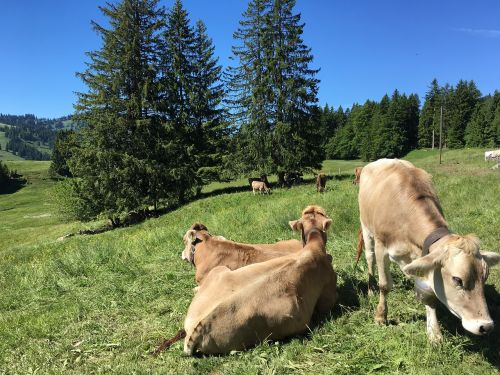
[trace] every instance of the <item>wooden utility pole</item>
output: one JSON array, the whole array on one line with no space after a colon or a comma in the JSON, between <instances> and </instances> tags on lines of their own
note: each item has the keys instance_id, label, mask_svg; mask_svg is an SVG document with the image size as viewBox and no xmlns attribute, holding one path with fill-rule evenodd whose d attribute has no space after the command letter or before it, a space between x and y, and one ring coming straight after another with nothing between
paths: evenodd
<instances>
[{"instance_id":1,"label":"wooden utility pole","mask_svg":"<svg viewBox=\"0 0 500 375\"><path fill-rule=\"evenodd\" d=\"M443 163L442 162L442 136L443 118L443 106L441 105L440 121L440 125L439 142L439 147L440 151L439 156L439 164Z\"/></svg>"}]
</instances>

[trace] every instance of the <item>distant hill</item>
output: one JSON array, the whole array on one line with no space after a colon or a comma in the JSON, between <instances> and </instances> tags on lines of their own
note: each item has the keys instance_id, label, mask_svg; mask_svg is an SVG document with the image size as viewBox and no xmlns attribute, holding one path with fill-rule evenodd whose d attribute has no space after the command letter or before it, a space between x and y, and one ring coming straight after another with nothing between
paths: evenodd
<instances>
[{"instance_id":1,"label":"distant hill","mask_svg":"<svg viewBox=\"0 0 500 375\"><path fill-rule=\"evenodd\" d=\"M30 160L50 160L50 157L58 130L67 129L75 129L76 123L72 120L70 115L54 119L37 118L34 114L18 115L0 114L0 146L1 144L0 158L4 160L22 158ZM9 154L16 157L10 159Z\"/></svg>"}]
</instances>

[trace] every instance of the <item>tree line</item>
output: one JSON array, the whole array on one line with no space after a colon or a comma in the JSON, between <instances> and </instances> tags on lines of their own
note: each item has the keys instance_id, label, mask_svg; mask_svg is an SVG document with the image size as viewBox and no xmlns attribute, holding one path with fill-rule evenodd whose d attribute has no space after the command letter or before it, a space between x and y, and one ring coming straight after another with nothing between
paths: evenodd
<instances>
[{"instance_id":1,"label":"tree line","mask_svg":"<svg viewBox=\"0 0 500 375\"><path fill-rule=\"evenodd\" d=\"M420 101L416 94L401 94L396 89L391 96L385 95L379 102L368 100L363 105L355 104L345 111L341 106L336 110L328 105L321 109L319 128L327 158L336 159L361 159L368 161L386 157L401 157L413 149L439 147L440 124L442 120L442 147L452 148L473 147L497 147L500 143L500 94L497 90L493 95L482 96L474 81L460 80L455 87L447 83L441 87L435 78L430 85L421 110Z\"/></svg>"},{"instance_id":2,"label":"tree line","mask_svg":"<svg viewBox=\"0 0 500 375\"><path fill-rule=\"evenodd\" d=\"M12 125L0 127L0 131L5 132L5 135L8 140L6 144L6 150L11 152L25 159L32 160L50 160L50 154L46 152L41 151L32 144L44 145L52 149L56 136L56 132L54 129L66 118L56 119L38 119L35 115L29 114L20 116L4 114L0 114L0 123Z\"/></svg>"},{"instance_id":3,"label":"tree line","mask_svg":"<svg viewBox=\"0 0 500 375\"><path fill-rule=\"evenodd\" d=\"M5 147L6 151L8 151L16 155L28 160L51 160L51 155L45 152L40 151L39 149L20 138L13 138L8 140Z\"/></svg>"}]
</instances>

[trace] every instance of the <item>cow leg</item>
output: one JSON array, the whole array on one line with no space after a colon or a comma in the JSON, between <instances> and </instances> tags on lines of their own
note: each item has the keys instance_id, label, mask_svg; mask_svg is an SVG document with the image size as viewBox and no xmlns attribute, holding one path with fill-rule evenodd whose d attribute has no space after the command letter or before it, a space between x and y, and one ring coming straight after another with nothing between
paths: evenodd
<instances>
[{"instance_id":1,"label":"cow leg","mask_svg":"<svg viewBox=\"0 0 500 375\"><path fill-rule=\"evenodd\" d=\"M443 338L441 332L438 320L437 319L436 310L435 306L426 305L426 328L429 341L436 343L442 341Z\"/></svg>"},{"instance_id":2,"label":"cow leg","mask_svg":"<svg viewBox=\"0 0 500 375\"><path fill-rule=\"evenodd\" d=\"M379 302L375 314L375 322L379 324L387 324L387 303L386 299L388 294L392 288L392 277L390 271L390 261L389 256L383 244L379 239L375 239L375 254L377 266L379 282Z\"/></svg>"},{"instance_id":3,"label":"cow leg","mask_svg":"<svg viewBox=\"0 0 500 375\"><path fill-rule=\"evenodd\" d=\"M373 238L367 228L361 223L363 239L365 248L365 257L367 262L368 270L368 294L371 295L375 289L376 281L374 274L375 263L374 244Z\"/></svg>"},{"instance_id":4,"label":"cow leg","mask_svg":"<svg viewBox=\"0 0 500 375\"><path fill-rule=\"evenodd\" d=\"M255 195L256 194L255 189L254 187L252 190L253 191L253 195Z\"/></svg>"},{"instance_id":5,"label":"cow leg","mask_svg":"<svg viewBox=\"0 0 500 375\"><path fill-rule=\"evenodd\" d=\"M436 313L436 306L438 301L435 295L431 289L417 279L415 283L415 288L416 296L421 302L425 304L426 310L426 329L429 340L430 341L435 343L443 340L439 324Z\"/></svg>"}]
</instances>

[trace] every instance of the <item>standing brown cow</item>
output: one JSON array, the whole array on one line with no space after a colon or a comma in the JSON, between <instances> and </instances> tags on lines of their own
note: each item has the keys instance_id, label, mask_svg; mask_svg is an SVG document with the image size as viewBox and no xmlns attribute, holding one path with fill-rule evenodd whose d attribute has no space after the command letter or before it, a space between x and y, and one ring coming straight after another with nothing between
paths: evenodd
<instances>
[{"instance_id":1,"label":"standing brown cow","mask_svg":"<svg viewBox=\"0 0 500 375\"><path fill-rule=\"evenodd\" d=\"M393 284L389 266L391 261L397 263L405 274L415 277L416 296L426 305L427 325L427 333L430 341L440 341L442 337L436 315L436 306L437 300L441 301L450 311L460 319L464 328L473 334L483 335L493 330L494 323L489 314L484 294L484 285L489 272L489 268L500 261L500 254L480 251L478 239L471 235L462 236L450 233L438 199L431 182L431 176L423 170L417 168L407 161L395 159L381 159L364 167L360 180L359 199L360 219L370 280L374 275L375 262L378 270L380 298L375 315L375 322L385 324L387 321L387 303L386 298Z\"/></svg>"},{"instance_id":2,"label":"standing brown cow","mask_svg":"<svg viewBox=\"0 0 500 375\"><path fill-rule=\"evenodd\" d=\"M251 185L253 193L255 196L255 192L258 191L262 194L267 193L265 194L270 194L270 190L271 190L265 182L261 181L252 181Z\"/></svg>"},{"instance_id":3,"label":"standing brown cow","mask_svg":"<svg viewBox=\"0 0 500 375\"><path fill-rule=\"evenodd\" d=\"M316 178L316 182L317 192L324 192L326 187L326 182L327 178L325 174L323 173L319 173Z\"/></svg>"}]
</instances>

